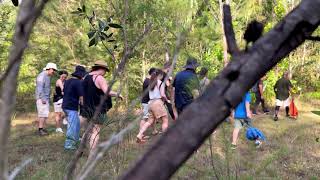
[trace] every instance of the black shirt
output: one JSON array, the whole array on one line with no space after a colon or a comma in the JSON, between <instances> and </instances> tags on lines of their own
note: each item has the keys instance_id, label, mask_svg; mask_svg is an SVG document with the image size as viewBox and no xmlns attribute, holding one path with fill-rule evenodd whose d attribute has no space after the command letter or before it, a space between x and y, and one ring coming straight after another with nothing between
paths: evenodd
<instances>
[{"instance_id":1,"label":"black shirt","mask_svg":"<svg viewBox=\"0 0 320 180\"><path fill-rule=\"evenodd\" d=\"M148 78L146 78L143 83L143 90L144 96L142 98L141 103L143 103L147 104L149 101L150 100L148 91L147 91L150 81L150 79Z\"/></svg>"},{"instance_id":2,"label":"black shirt","mask_svg":"<svg viewBox=\"0 0 320 180\"><path fill-rule=\"evenodd\" d=\"M78 111L79 103L79 97L84 95L82 86L81 81L80 79L72 78L68 80L64 83L64 94L62 106L63 109Z\"/></svg>"},{"instance_id":3,"label":"black shirt","mask_svg":"<svg viewBox=\"0 0 320 180\"><path fill-rule=\"evenodd\" d=\"M276 83L274 87L274 90L276 94L276 98L280 100L286 100L289 96L289 92L291 87L292 89L292 85L291 83L288 79L284 78L280 78L282 79L279 79Z\"/></svg>"}]
</instances>

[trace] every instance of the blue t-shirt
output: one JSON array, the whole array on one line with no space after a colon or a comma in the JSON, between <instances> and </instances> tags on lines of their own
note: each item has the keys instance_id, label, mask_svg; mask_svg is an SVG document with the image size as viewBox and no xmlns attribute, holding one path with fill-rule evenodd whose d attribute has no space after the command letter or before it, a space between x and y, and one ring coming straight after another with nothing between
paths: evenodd
<instances>
[{"instance_id":1,"label":"blue t-shirt","mask_svg":"<svg viewBox=\"0 0 320 180\"><path fill-rule=\"evenodd\" d=\"M79 103L79 97L84 95L83 90L82 84L80 79L70 78L72 79L66 80L66 82L64 84L64 93L62 107L63 109L72 110L78 111Z\"/></svg>"},{"instance_id":2,"label":"blue t-shirt","mask_svg":"<svg viewBox=\"0 0 320 180\"><path fill-rule=\"evenodd\" d=\"M194 71L195 70L191 70L187 69L178 73L175 78L173 85L175 88L175 104L177 108L179 108L183 109L183 108L191 103L192 103L193 99L192 91L195 89L199 90L199 84L200 84L197 76Z\"/></svg>"},{"instance_id":3,"label":"blue t-shirt","mask_svg":"<svg viewBox=\"0 0 320 180\"><path fill-rule=\"evenodd\" d=\"M243 98L243 99L240 103L236 108L235 110L234 117L236 119L245 119L247 118L246 107L245 105L247 101L249 104L251 100L250 94L248 91Z\"/></svg>"}]
</instances>

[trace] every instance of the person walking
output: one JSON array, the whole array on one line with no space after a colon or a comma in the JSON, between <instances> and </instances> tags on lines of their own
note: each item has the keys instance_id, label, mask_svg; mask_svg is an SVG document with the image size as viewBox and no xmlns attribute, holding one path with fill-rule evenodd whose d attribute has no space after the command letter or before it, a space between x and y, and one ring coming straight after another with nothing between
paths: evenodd
<instances>
[{"instance_id":1,"label":"person walking","mask_svg":"<svg viewBox=\"0 0 320 180\"><path fill-rule=\"evenodd\" d=\"M173 83L175 98L175 105L179 115L182 112L188 105L192 103L195 98L199 95L199 80L196 74L196 70L199 65L198 64L196 59L191 57L190 56L187 60L185 67L184 65L185 70L182 71L177 74Z\"/></svg>"},{"instance_id":2,"label":"person walking","mask_svg":"<svg viewBox=\"0 0 320 180\"><path fill-rule=\"evenodd\" d=\"M278 114L281 106L285 106L286 116L289 117L289 113L290 97L289 99L291 88L293 87L289 79L289 73L287 72L285 72L282 77L276 83L274 87L274 91L276 95L276 104L275 108L274 121L277 121L278 119Z\"/></svg>"},{"instance_id":3,"label":"person walking","mask_svg":"<svg viewBox=\"0 0 320 180\"><path fill-rule=\"evenodd\" d=\"M137 136L137 143L143 143L147 140L143 139L144 133L152 124L154 124L155 120L160 119L162 120L162 132L166 131L168 127L168 115L166 109L164 105L164 101L168 101L167 96L166 98L165 92L164 85L160 79L162 79L163 78L158 75L161 74L161 70L157 70L157 71L152 73L150 78L149 89L149 99L150 97L149 106L149 116L148 121L144 123Z\"/></svg>"},{"instance_id":4,"label":"person walking","mask_svg":"<svg viewBox=\"0 0 320 180\"><path fill-rule=\"evenodd\" d=\"M87 121L93 121L94 125L89 137L90 152L93 152L97 145L99 140L100 134L101 125L105 123L107 119L107 112L112 106L111 97L118 97L122 100L122 96L113 91L109 91L110 90L108 84L106 80L103 76L108 72L109 72L109 68L106 62L100 60L95 62L90 73L86 75L84 79L82 84L84 92L84 101L82 110L81 114L83 118ZM98 105L99 107L101 101L105 95L108 91L109 92L107 100L103 104L99 111L96 119L93 119L95 111L98 110Z\"/></svg>"},{"instance_id":5,"label":"person walking","mask_svg":"<svg viewBox=\"0 0 320 180\"><path fill-rule=\"evenodd\" d=\"M77 149L78 141L79 143L80 129L80 121L78 112L79 108L79 104L83 106L83 95L82 78L85 76L86 72L85 67L79 65L75 67L75 72L71 74L72 76L70 79L66 80L65 84L64 85L64 94L62 106L64 112L65 112L67 119L68 123L67 127L66 138L65 142L64 147L67 150L73 150Z\"/></svg>"},{"instance_id":6,"label":"person walking","mask_svg":"<svg viewBox=\"0 0 320 180\"><path fill-rule=\"evenodd\" d=\"M265 102L265 98L264 100L263 93L264 89L263 86L263 79L259 79L257 83L256 83L252 89L252 91L255 95L255 100L256 98L253 108L253 114L256 115L258 114L257 109L259 105L260 104L261 104L263 112L265 113L269 113L269 111L266 107Z\"/></svg>"},{"instance_id":7,"label":"person walking","mask_svg":"<svg viewBox=\"0 0 320 180\"><path fill-rule=\"evenodd\" d=\"M143 84L143 96L141 101L143 109L143 116L141 122L140 120L140 124L139 128L140 130L147 121L149 116L149 106L148 104L150 99L149 96L148 86L149 88L151 73L152 75L155 71L156 73L156 68L150 68L149 72L148 70L148 75L144 81Z\"/></svg>"},{"instance_id":8,"label":"person walking","mask_svg":"<svg viewBox=\"0 0 320 180\"><path fill-rule=\"evenodd\" d=\"M68 74L68 72L63 70L64 71L59 71L59 75L60 75L59 79L56 81L55 88L55 92L53 98L53 102L55 115L56 127L56 132L59 133L64 133L61 127L62 123L63 111L62 109L63 95L64 94L63 89L64 83L67 78Z\"/></svg>"},{"instance_id":9,"label":"person walking","mask_svg":"<svg viewBox=\"0 0 320 180\"><path fill-rule=\"evenodd\" d=\"M37 76L36 81L36 89L35 94L37 111L38 115L38 132L40 136L47 135L49 134L45 128L47 119L48 119L49 113L50 89L50 80L57 70L57 68L56 64L52 63L48 63L41 73Z\"/></svg>"},{"instance_id":10,"label":"person walking","mask_svg":"<svg viewBox=\"0 0 320 180\"><path fill-rule=\"evenodd\" d=\"M251 93L247 92L240 103L235 109L233 113L234 123L234 128L232 136L232 142L231 146L232 149L236 149L237 145L238 136L240 131L246 124L251 125L251 122L252 114L250 110L250 103L251 99L250 94Z\"/></svg>"}]
</instances>

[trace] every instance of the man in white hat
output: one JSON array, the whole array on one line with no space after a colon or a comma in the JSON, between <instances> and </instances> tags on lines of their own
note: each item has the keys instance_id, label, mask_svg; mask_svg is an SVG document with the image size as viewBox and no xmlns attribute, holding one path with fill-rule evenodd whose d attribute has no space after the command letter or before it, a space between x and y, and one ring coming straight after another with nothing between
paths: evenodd
<instances>
[{"instance_id":1,"label":"man in white hat","mask_svg":"<svg viewBox=\"0 0 320 180\"><path fill-rule=\"evenodd\" d=\"M39 132L39 136L48 135L48 133L45 129L45 125L47 118L48 120L49 113L50 88L50 79L54 74L56 70L57 72L57 68L56 64L52 63L48 63L41 73L37 76L36 83L36 92L35 90L36 98L36 103L38 115L38 119L39 123L38 124Z\"/></svg>"}]
</instances>

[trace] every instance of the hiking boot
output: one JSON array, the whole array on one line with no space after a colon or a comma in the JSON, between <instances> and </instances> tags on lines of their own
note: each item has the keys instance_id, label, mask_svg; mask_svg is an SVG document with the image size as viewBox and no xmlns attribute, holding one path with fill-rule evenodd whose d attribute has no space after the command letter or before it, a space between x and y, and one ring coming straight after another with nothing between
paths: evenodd
<instances>
[{"instance_id":1,"label":"hiking boot","mask_svg":"<svg viewBox=\"0 0 320 180\"><path fill-rule=\"evenodd\" d=\"M44 129L39 130L38 132L40 136L44 136L48 135L48 132Z\"/></svg>"},{"instance_id":2,"label":"hiking boot","mask_svg":"<svg viewBox=\"0 0 320 180\"><path fill-rule=\"evenodd\" d=\"M62 133L63 134L64 133L62 129L63 128L56 128L56 133Z\"/></svg>"},{"instance_id":3,"label":"hiking boot","mask_svg":"<svg viewBox=\"0 0 320 180\"><path fill-rule=\"evenodd\" d=\"M274 121L278 121L278 117L276 116L274 116Z\"/></svg>"}]
</instances>

